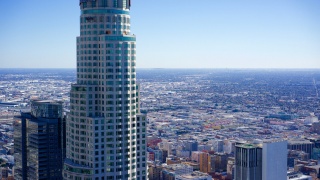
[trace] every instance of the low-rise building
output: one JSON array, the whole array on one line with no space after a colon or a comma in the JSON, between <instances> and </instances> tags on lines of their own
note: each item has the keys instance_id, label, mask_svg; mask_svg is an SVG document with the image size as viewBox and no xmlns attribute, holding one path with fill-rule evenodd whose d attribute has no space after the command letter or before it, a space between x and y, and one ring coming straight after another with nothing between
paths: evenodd
<instances>
[{"instance_id":1,"label":"low-rise building","mask_svg":"<svg viewBox=\"0 0 320 180\"><path fill-rule=\"evenodd\" d=\"M194 172L190 174L178 175L175 177L175 180L212 180L212 177L209 175L208 174L197 171Z\"/></svg>"}]
</instances>

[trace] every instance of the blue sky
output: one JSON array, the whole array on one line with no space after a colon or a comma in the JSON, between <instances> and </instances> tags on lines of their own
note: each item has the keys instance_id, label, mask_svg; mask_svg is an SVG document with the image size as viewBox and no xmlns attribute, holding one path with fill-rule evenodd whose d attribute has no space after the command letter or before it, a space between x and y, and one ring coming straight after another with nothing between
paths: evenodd
<instances>
[{"instance_id":1,"label":"blue sky","mask_svg":"<svg viewBox=\"0 0 320 180\"><path fill-rule=\"evenodd\" d=\"M264 1L250 0L167 0L132 0L131 17L131 32L137 36L137 68L144 68L320 68L320 0L268 0ZM1 2L0 10L2 14L0 21L0 68L76 68L76 38L79 34L79 18L80 12L77 0L17 0Z\"/></svg>"}]
</instances>

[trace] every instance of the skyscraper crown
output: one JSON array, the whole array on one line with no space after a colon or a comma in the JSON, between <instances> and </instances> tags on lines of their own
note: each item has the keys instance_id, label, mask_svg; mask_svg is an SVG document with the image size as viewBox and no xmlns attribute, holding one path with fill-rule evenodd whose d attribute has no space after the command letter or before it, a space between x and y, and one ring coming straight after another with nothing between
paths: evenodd
<instances>
[{"instance_id":1,"label":"skyscraper crown","mask_svg":"<svg viewBox=\"0 0 320 180\"><path fill-rule=\"evenodd\" d=\"M79 2L81 9L92 8L101 8L101 7L105 8L109 8L126 9L130 9L131 4L131 0L80 0Z\"/></svg>"}]
</instances>

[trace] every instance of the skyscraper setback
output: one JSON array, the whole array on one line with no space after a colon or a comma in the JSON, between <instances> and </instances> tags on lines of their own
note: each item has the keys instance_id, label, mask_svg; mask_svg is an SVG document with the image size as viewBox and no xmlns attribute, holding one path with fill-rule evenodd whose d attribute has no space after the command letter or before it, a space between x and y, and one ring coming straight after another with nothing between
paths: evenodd
<instances>
[{"instance_id":1,"label":"skyscraper setback","mask_svg":"<svg viewBox=\"0 0 320 180\"><path fill-rule=\"evenodd\" d=\"M130 34L130 19L129 10L131 5L130 0L80 0L81 17L80 18L80 35L77 39L77 83L72 85L70 98L71 104L70 113L67 120L67 148L63 174L64 179L101 180L130 179L142 180L146 178L146 116L140 113L139 106L139 90L136 81L136 74L135 70L136 60L136 37Z\"/></svg>"}]
</instances>

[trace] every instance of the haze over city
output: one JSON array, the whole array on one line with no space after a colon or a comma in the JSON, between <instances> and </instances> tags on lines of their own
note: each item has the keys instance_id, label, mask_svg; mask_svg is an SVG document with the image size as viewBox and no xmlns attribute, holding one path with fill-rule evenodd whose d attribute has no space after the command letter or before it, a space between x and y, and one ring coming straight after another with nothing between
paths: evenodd
<instances>
[{"instance_id":1,"label":"haze over city","mask_svg":"<svg viewBox=\"0 0 320 180\"><path fill-rule=\"evenodd\" d=\"M147 1L133 0L131 11L132 19L131 32L137 35L138 42L137 47L138 68L320 68L320 1L316 0L303 1L299 0L281 0L258 1L250 0L240 1L232 0L228 1L208 0L199 1L165 0L157 1L153 0ZM76 52L75 46L76 38L79 34L79 8L74 5L80 3L76 0L57 0L53 1L25 0L3 1L0 7L2 14L0 21L2 27L0 31L0 60L2 68L75 68Z\"/></svg>"}]
</instances>

